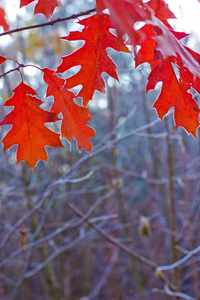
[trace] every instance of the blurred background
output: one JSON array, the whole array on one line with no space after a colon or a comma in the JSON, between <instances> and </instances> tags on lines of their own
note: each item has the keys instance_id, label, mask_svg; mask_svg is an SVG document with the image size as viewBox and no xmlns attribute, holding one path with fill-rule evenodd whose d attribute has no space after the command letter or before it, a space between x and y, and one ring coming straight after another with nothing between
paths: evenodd
<instances>
[{"instance_id":1,"label":"blurred background","mask_svg":"<svg viewBox=\"0 0 200 300\"><path fill-rule=\"evenodd\" d=\"M71 150L68 141L63 140L64 148L54 149L47 147L50 162L39 161L34 174L23 161L16 166L16 145L4 153L0 143L0 300L25 300L90 300L94 299L111 300L182 299L200 299L199 287L200 279L200 256L198 250L196 254L176 268L164 271L171 284L176 286L179 297L167 287L151 262L159 266L171 264L184 257L193 249L199 246L200 236L200 210L199 206L200 186L200 153L199 140L186 133L182 127L174 131L173 110L161 121L152 107L160 91L161 84L146 94L145 89L150 68L146 63L134 70L134 57L130 54L117 53L108 48L109 53L117 65L120 83L104 74L107 90L106 96L97 92L89 105L93 118L89 125L96 129L96 138L92 138L93 147L91 156L83 150L79 153L74 139ZM58 38L81 28L72 20L52 26L15 33L11 36L1 37L0 50L1 55L14 58L20 63L55 69L60 61L60 57L72 52L83 44L77 42L69 43ZM0 1L7 13L10 29L45 22L45 17L40 14L33 16L34 3L20 10L17 1ZM45 100L44 109L49 108L54 100L50 97L45 99L46 86L42 79L42 73L34 68L30 67L23 70L25 82L37 91L39 98ZM94 7L93 1L82 0L61 0L65 8L56 8L53 18L62 18ZM20 83L20 76L17 71L1 78L0 83L1 94L0 98L1 104L12 95L12 90ZM200 42L197 32L192 32L192 36L185 39L185 43L197 51L200 47ZM7 62L0 67L0 74L16 67L15 62ZM11 108L0 107L0 120ZM4 125L0 130L1 140L10 127ZM76 72L75 68L63 74L64 78ZM53 128L59 132L59 121ZM195 100L199 101L199 97L194 90ZM176 11L181 15L182 10L179 6Z\"/></svg>"}]
</instances>

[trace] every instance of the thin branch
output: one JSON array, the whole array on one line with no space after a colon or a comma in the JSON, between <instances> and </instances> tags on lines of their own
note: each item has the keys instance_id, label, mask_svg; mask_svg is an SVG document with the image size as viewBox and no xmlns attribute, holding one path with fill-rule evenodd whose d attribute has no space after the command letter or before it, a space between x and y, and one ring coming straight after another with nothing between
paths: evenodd
<instances>
[{"instance_id":1,"label":"thin branch","mask_svg":"<svg viewBox=\"0 0 200 300\"><path fill-rule=\"evenodd\" d=\"M18 67L11 69L8 71L2 74L0 74L0 78L9 74L12 72L17 71L19 71L21 66L18 66Z\"/></svg>"},{"instance_id":2,"label":"thin branch","mask_svg":"<svg viewBox=\"0 0 200 300\"><path fill-rule=\"evenodd\" d=\"M159 293L165 295L167 294L168 296L177 297L181 297L181 299L192 300L196 300L196 298L194 298L184 293L176 292L171 291L166 285L164 288L164 290L158 289L159 288L154 288L151 290L155 293Z\"/></svg>"},{"instance_id":3,"label":"thin branch","mask_svg":"<svg viewBox=\"0 0 200 300\"><path fill-rule=\"evenodd\" d=\"M41 200L29 211L20 219L16 222L4 238L0 244L0 252L10 239L11 237L18 228L33 214L44 204L47 198L54 190L57 184L70 183L74 183L88 179L91 175L91 170L89 173L82 177L81 178L71 179L70 176L71 175L67 176L65 180L58 180L54 182L51 183L47 189L43 194Z\"/></svg>"},{"instance_id":4,"label":"thin branch","mask_svg":"<svg viewBox=\"0 0 200 300\"><path fill-rule=\"evenodd\" d=\"M139 127L131 131L126 134L122 135L120 135L111 141L110 142L108 138L104 143L102 146L100 142L100 148L98 144L97 145L93 147L92 157L93 157L101 153L106 150L110 149L117 143L136 134L136 133L146 129L155 125L160 122L160 120L158 117L157 119L145 125ZM91 157L87 154L86 154L71 166L70 170L68 171L63 175L62 175L58 181L63 183L64 185L65 181L65 176L69 176L69 175L74 173L74 171L84 162L86 161ZM53 183L56 185L57 184L57 180ZM61 181L62 179L63 181L63 182Z\"/></svg>"},{"instance_id":5,"label":"thin branch","mask_svg":"<svg viewBox=\"0 0 200 300\"><path fill-rule=\"evenodd\" d=\"M32 29L44 27L49 26L51 26L57 23L70 20L72 19L76 19L82 16L84 16L92 13L96 11L94 7L93 9L87 10L87 11L76 14L74 14L68 17L63 18L59 18L55 20L43 23L27 26L14 29L6 31L5 31L2 33L0 33L0 37L3 36L17 32L19 32Z\"/></svg>"},{"instance_id":6,"label":"thin branch","mask_svg":"<svg viewBox=\"0 0 200 300\"><path fill-rule=\"evenodd\" d=\"M41 270L52 261L59 255L63 252L67 252L66 251L71 249L81 242L82 241L93 234L95 233L91 231L93 230L90 230L86 235L82 236L80 236L76 238L72 241L59 248L58 248L52 253L42 262L39 264L33 269L24 274L24 278L29 278L36 274L37 273Z\"/></svg>"},{"instance_id":7,"label":"thin branch","mask_svg":"<svg viewBox=\"0 0 200 300\"><path fill-rule=\"evenodd\" d=\"M69 229L79 227L84 221L81 219L77 219L79 220L74 220L74 222L69 222L64 225L64 226L59 228L53 232L46 236L44 236L44 237L26 244L26 250L30 250L37 247L40 247L43 243L52 241L54 237ZM1 268L7 264L12 260L14 259L22 253L23 253L23 250L20 248L8 256L2 261L0 263L0 268ZM90 218L90 220L92 223L97 222L103 222L114 219L118 218L118 215L114 214L115 215L105 215L98 217Z\"/></svg>"},{"instance_id":8,"label":"thin branch","mask_svg":"<svg viewBox=\"0 0 200 300\"><path fill-rule=\"evenodd\" d=\"M172 269L176 268L181 265L187 261L194 255L200 252L200 246L196 247L198 248L193 249L193 250L188 252L188 254L181 259L172 264L163 266L159 266L158 269L158 270L162 271L169 270L174 270Z\"/></svg>"},{"instance_id":9,"label":"thin branch","mask_svg":"<svg viewBox=\"0 0 200 300\"><path fill-rule=\"evenodd\" d=\"M73 179L70 179L66 182L69 183L78 183L86 180L90 178L94 173L94 171L92 170L87 173L89 174L87 174L82 177ZM61 183L62 185L63 181L61 179L60 183L58 179L57 184Z\"/></svg>"},{"instance_id":10,"label":"thin branch","mask_svg":"<svg viewBox=\"0 0 200 300\"><path fill-rule=\"evenodd\" d=\"M175 297L181 297L182 299L191 300L195 300L197 299L193 297L185 294L186 293L176 292L171 291L167 285L164 286L164 291L165 291L167 295Z\"/></svg>"},{"instance_id":11,"label":"thin branch","mask_svg":"<svg viewBox=\"0 0 200 300\"><path fill-rule=\"evenodd\" d=\"M97 299L98 295L106 283L108 278L111 273L113 268L119 257L119 253L118 248L115 248L114 252L109 263L105 269L105 271L101 278L98 282L94 289L92 291L86 298L90 299L88 300Z\"/></svg>"},{"instance_id":12,"label":"thin branch","mask_svg":"<svg viewBox=\"0 0 200 300\"><path fill-rule=\"evenodd\" d=\"M26 244L26 250L28 250L34 247L38 247L43 243L48 241L66 230L70 228L74 228L83 224L86 218L87 219L88 219L101 202L111 196L114 192L115 191L111 190L103 196L98 199L89 209L85 215L85 219L81 219L72 221L73 222L68 222L61 227L52 232L46 236L43 237L37 240L34 239L37 237L38 232L33 233L33 241L28 244ZM24 251L20 248L14 252L9 256L7 256L4 260L0 262L0 268L1 268L5 265L11 260L12 260ZM94 218L90 219L90 222L98 222L104 220L102 221L118 217L115 215L111 215L113 216L105 216L97 218Z\"/></svg>"},{"instance_id":13,"label":"thin branch","mask_svg":"<svg viewBox=\"0 0 200 300\"><path fill-rule=\"evenodd\" d=\"M157 267L156 266L156 263L136 253L124 245L122 244L116 239L109 235L104 231L102 230L96 225L86 218L84 214L73 205L71 203L67 202L67 206L78 216L89 224L93 229L107 240L125 252L136 258L142 262L148 265L153 268Z\"/></svg>"},{"instance_id":14,"label":"thin branch","mask_svg":"<svg viewBox=\"0 0 200 300\"><path fill-rule=\"evenodd\" d=\"M90 221L89 219L86 219L84 214L73 205L69 202L67 202L67 206L78 216L94 229L94 230L111 243L120 249L124 252L135 258L139 261L149 266L155 270L158 270L157 264L153 261L140 255L132 250L128 247L121 243L116 239L112 237L112 236L108 234L98 226ZM162 272L156 272L156 273L158 277L159 278L172 289L175 290L177 290L176 286L173 285L166 277Z\"/></svg>"}]
</instances>

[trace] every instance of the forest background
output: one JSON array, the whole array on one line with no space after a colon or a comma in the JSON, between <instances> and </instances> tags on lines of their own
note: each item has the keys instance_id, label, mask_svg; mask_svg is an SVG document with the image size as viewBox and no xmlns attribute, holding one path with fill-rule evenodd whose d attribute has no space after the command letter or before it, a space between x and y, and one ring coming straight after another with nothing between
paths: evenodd
<instances>
[{"instance_id":1,"label":"forest background","mask_svg":"<svg viewBox=\"0 0 200 300\"><path fill-rule=\"evenodd\" d=\"M76 146L76 141L72 140L71 150L68 142L63 140L64 148L48 148L49 162L39 161L34 172L23 161L16 165L16 145L4 153L1 142L0 195L0 299L46 299L90 299L132 299L199 299L200 267L199 224L200 212L199 205L200 183L200 153L198 131L197 140L180 127L175 131L173 112L169 112L162 122L152 107L160 92L160 85L153 91L145 92L150 67L145 63L134 70L133 54L121 53L108 49L108 53L116 63L120 83L105 74L106 95L96 92L93 100L88 104L94 119L88 124L96 130L96 137L92 137L92 156L83 149L80 154ZM34 64L44 68L55 69L60 62L60 57L72 52L82 45L82 42L67 42L58 38L80 28L76 23L77 19L72 18L68 21L58 23L50 27L44 27L20 32L1 38L1 55L14 58L24 64ZM5 9L10 27L14 28L47 22L42 14L33 15L34 3L16 12L16 18ZM62 18L94 8L94 1L62 0L63 7L56 8L52 19ZM46 86L39 71L28 67L23 70L27 84L36 90L41 99L45 98ZM2 105L12 95L12 91L20 83L20 75L16 72L12 72L7 76L2 76L0 84ZM185 36L184 44L192 46L198 52L199 40ZM0 74L4 74L15 67L14 61L0 66ZM48 109L52 104L54 98L48 97L43 108ZM10 108L0 107L1 121L6 113ZM0 133L2 140L9 127L1 126ZM75 69L68 71L67 76L75 73ZM49 127L59 131L57 124ZM194 91L197 104L199 100L198 94ZM2 7L6 4L1 0Z\"/></svg>"}]
</instances>

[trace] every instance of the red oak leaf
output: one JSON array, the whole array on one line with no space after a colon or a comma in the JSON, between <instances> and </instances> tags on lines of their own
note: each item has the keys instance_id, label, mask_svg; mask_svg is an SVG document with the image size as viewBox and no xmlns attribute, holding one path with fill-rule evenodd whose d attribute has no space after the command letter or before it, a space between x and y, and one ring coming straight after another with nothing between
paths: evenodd
<instances>
[{"instance_id":1,"label":"red oak leaf","mask_svg":"<svg viewBox=\"0 0 200 300\"><path fill-rule=\"evenodd\" d=\"M96 0L96 4L97 12L100 13L105 9L106 9L106 7L103 1L104 0Z\"/></svg>"},{"instance_id":2,"label":"red oak leaf","mask_svg":"<svg viewBox=\"0 0 200 300\"><path fill-rule=\"evenodd\" d=\"M147 20L151 20L151 11L149 11L149 7L141 0L104 0L104 2L105 6L109 9L112 21L117 30L120 37L124 34L128 34L129 37L132 45L135 47L138 43L138 41L146 37L140 36L137 31L134 27L137 22L146 22Z\"/></svg>"},{"instance_id":3,"label":"red oak leaf","mask_svg":"<svg viewBox=\"0 0 200 300\"><path fill-rule=\"evenodd\" d=\"M0 7L0 27L1 25L4 29L4 31L5 31L9 30L9 26L5 18L5 13L4 9Z\"/></svg>"},{"instance_id":4,"label":"red oak leaf","mask_svg":"<svg viewBox=\"0 0 200 300\"><path fill-rule=\"evenodd\" d=\"M137 30L140 35L141 33L146 35L146 38L138 44L142 47L141 48L136 55L135 59L136 67L141 64L146 62L150 64L152 70L159 62L160 58L160 54L158 52L157 54L155 36L155 32L159 31L159 28L156 28L149 24L150 25L144 25L141 29ZM173 34L175 38L179 40L189 35L183 32L176 32L171 29L171 34Z\"/></svg>"},{"instance_id":5,"label":"red oak leaf","mask_svg":"<svg viewBox=\"0 0 200 300\"><path fill-rule=\"evenodd\" d=\"M145 25L140 29L138 30L138 34L141 35L145 36L145 39L139 41L138 45L142 46L141 47L141 48L138 52L135 58L136 66L136 67L141 64L145 62L147 62L151 65L151 69L153 69L159 62L159 57L156 57L156 54L155 49L156 51L155 30L159 32L159 28L155 28L153 25L147 24L149 25ZM167 3L166 3L162 0L152 0L146 3L151 8L154 13L155 17L159 19L161 21L172 31L172 27L168 24L168 19L171 19L176 18L169 8ZM188 34L175 32L173 30L173 33L177 39L181 39L186 36Z\"/></svg>"},{"instance_id":6,"label":"red oak leaf","mask_svg":"<svg viewBox=\"0 0 200 300\"><path fill-rule=\"evenodd\" d=\"M0 55L0 65L4 63L6 60L6 58L5 57Z\"/></svg>"},{"instance_id":7,"label":"red oak leaf","mask_svg":"<svg viewBox=\"0 0 200 300\"><path fill-rule=\"evenodd\" d=\"M32 88L22 82L13 90L14 94L11 98L7 100L4 106L14 106L14 109L7 115L4 118L0 125L4 125L11 124L12 126L11 130L5 136L2 141L4 144L4 149L5 151L14 145L18 144L17 155L17 164L21 161L25 160L28 166L34 170L37 163L40 159L47 161L48 157L45 148L46 145L57 148L58 147L63 147L60 141L58 134L52 131L43 124L49 122L54 122L59 120L54 113L46 111L40 108L40 106L43 102L35 97L36 93Z\"/></svg>"},{"instance_id":8,"label":"red oak leaf","mask_svg":"<svg viewBox=\"0 0 200 300\"><path fill-rule=\"evenodd\" d=\"M200 77L200 66L199 64L190 53L179 40L179 34L178 36L156 17L152 16L153 21L155 30L156 50L159 51L163 58L164 59L175 56L180 55L181 59L184 64L185 68L195 76Z\"/></svg>"},{"instance_id":9,"label":"red oak leaf","mask_svg":"<svg viewBox=\"0 0 200 300\"><path fill-rule=\"evenodd\" d=\"M72 67L81 65L80 71L75 75L68 78L66 87L71 88L81 84L82 88L77 97L83 97L83 105L87 106L88 102L92 99L95 89L103 93L105 92L105 83L101 74L105 72L112 77L118 80L118 77L116 71L116 66L112 60L108 55L106 50L109 47L117 51L130 52L121 39L118 38L109 31L113 27L107 14L98 15L96 14L79 22L79 24L84 26L83 32L71 32L68 36L62 38L70 41L83 40L85 41L84 46L69 55L62 58L62 62L57 69L57 73L64 72Z\"/></svg>"},{"instance_id":10,"label":"red oak leaf","mask_svg":"<svg viewBox=\"0 0 200 300\"><path fill-rule=\"evenodd\" d=\"M156 44L155 37L155 33L152 25L148 24L150 25L145 25L141 28L138 31L139 36L141 34L146 36L146 38L138 43L141 47L139 51L137 53L135 57L135 65L136 67L140 65L141 64L146 62L150 64L152 70L159 62L159 58L158 60L155 55Z\"/></svg>"},{"instance_id":11,"label":"red oak leaf","mask_svg":"<svg viewBox=\"0 0 200 300\"><path fill-rule=\"evenodd\" d=\"M172 67L171 61L168 57L167 59L163 60L154 68L150 74L148 79L147 90L154 89L157 83L161 81L163 82L163 84L160 95L158 99L155 103L153 107L156 108L158 115L162 119L167 112L168 112L170 108L174 107L174 115L175 123L176 127L181 126L185 128L187 132L193 134L196 138L196 131L199 125L199 108L192 96L188 91L189 86L185 82L182 78L178 79ZM173 58L176 60L178 58Z\"/></svg>"},{"instance_id":12,"label":"red oak leaf","mask_svg":"<svg viewBox=\"0 0 200 300\"><path fill-rule=\"evenodd\" d=\"M186 68L192 73L196 76L200 76L200 70L199 65L197 62L184 47L180 41L176 37L171 30L171 26L168 24L167 19L170 18L174 18L174 16L170 10L165 2L161 0L152 0L146 3L141 0L103 0L103 2L110 11L111 17L119 33L124 34L124 33L128 34L131 43L134 47L141 44L145 40L146 36L144 30L139 32L136 30L134 28L136 22L144 22L153 25L155 30L156 51L159 51L163 58L164 59L173 56L180 55L183 61ZM152 57L150 59L152 62ZM151 47L152 50L152 44Z\"/></svg>"},{"instance_id":13,"label":"red oak leaf","mask_svg":"<svg viewBox=\"0 0 200 300\"><path fill-rule=\"evenodd\" d=\"M179 70L180 76L181 81L184 82L184 83L187 87L189 89L192 87L194 89L200 94L200 78L198 77L194 77L192 73L187 70L184 66L184 63L179 59L178 63L176 58L173 62L175 63ZM196 61L200 64L200 54L192 50L187 47L185 47L187 51L191 54Z\"/></svg>"},{"instance_id":14,"label":"red oak leaf","mask_svg":"<svg viewBox=\"0 0 200 300\"><path fill-rule=\"evenodd\" d=\"M146 3L154 12L156 17L161 20L164 24L170 28L172 28L171 27L168 22L168 19L173 19L177 18L175 16L169 8L168 4L165 1L161 0L152 0Z\"/></svg>"},{"instance_id":15,"label":"red oak leaf","mask_svg":"<svg viewBox=\"0 0 200 300\"><path fill-rule=\"evenodd\" d=\"M60 0L38 0L38 2L35 7L34 14L41 13L46 16L47 19L51 21L54 10L57 6L63 6ZM21 0L20 8L21 7L25 6L36 0Z\"/></svg>"},{"instance_id":16,"label":"red oak leaf","mask_svg":"<svg viewBox=\"0 0 200 300\"><path fill-rule=\"evenodd\" d=\"M180 40L188 35L184 33L173 31L167 21L167 19L171 16L167 6L161 5L160 9L157 13L156 4L158 1L153 0L148 3L155 12L156 19L155 20L160 25L156 27L149 24L144 26L138 30L138 33L142 32L147 38L139 43L141 47L137 54L135 59L136 67L141 63L148 62L151 66L152 71L149 76L147 90L155 88L156 84L162 80L163 84L159 98L154 105L161 120L170 108L174 107L174 115L176 127L182 126L190 133L196 136L196 131L199 125L199 109L197 104L190 93L190 87L197 88L200 82L200 78L193 76L199 73L199 66L200 58L189 49L183 46ZM165 43L169 42L169 46L165 44L166 49L164 49L164 42L160 49L158 37L163 35L163 30L168 38ZM179 70L180 77L178 78L173 70L172 63L176 65ZM162 5L162 0L158 2ZM163 20L162 24L159 19ZM194 74L190 71L193 70Z\"/></svg>"},{"instance_id":17,"label":"red oak leaf","mask_svg":"<svg viewBox=\"0 0 200 300\"><path fill-rule=\"evenodd\" d=\"M20 3L20 8L24 6L26 6L31 3L35 1L36 0L21 0Z\"/></svg>"},{"instance_id":18,"label":"red oak leaf","mask_svg":"<svg viewBox=\"0 0 200 300\"><path fill-rule=\"evenodd\" d=\"M48 86L47 91L47 96L53 95L54 101L51 111L57 114L58 116L61 111L63 118L61 128L62 137L66 138L71 145L72 138L75 138L77 142L77 146L80 152L81 148L83 148L87 151L91 152L92 145L90 141L91 137L95 136L95 130L87 125L88 121L92 120L92 118L89 110L83 107L81 107L74 103L73 98L75 98L74 93L70 91L64 86L65 80L60 78L56 75L54 75L54 71L47 68L43 69L44 75L44 80Z\"/></svg>"}]
</instances>

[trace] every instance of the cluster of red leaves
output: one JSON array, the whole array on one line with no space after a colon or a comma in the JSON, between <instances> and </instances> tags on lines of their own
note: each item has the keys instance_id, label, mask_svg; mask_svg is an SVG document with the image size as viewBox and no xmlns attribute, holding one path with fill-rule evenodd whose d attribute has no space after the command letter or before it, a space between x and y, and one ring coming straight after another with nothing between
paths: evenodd
<instances>
[{"instance_id":1,"label":"cluster of red leaves","mask_svg":"<svg viewBox=\"0 0 200 300\"><path fill-rule=\"evenodd\" d=\"M53 147L62 147L59 135L46 127L45 123L59 120L58 115L62 112L61 136L71 142L72 138L76 138L78 150L82 148L90 152L92 145L90 139L95 136L95 131L86 124L92 119L90 112L87 107L88 103L93 97L95 90L105 93L105 85L102 75L103 71L118 81L116 66L107 53L107 48L111 48L116 51L129 52L122 38L125 34L129 38L128 43L132 44L135 57L136 67L143 63L148 62L152 68L148 79L147 90L154 89L158 82L163 82L160 95L154 106L161 120L169 110L174 106L174 115L176 127L182 126L196 137L196 131L199 125L199 108L190 92L192 87L200 94L200 55L184 46L180 40L186 36L186 33L174 32L167 20L175 17L164 0L151 0L145 3L141 0L96 0L97 13L78 22L85 27L80 31L70 32L69 36L61 38L70 41L83 40L84 45L69 55L62 57L62 61L55 71L46 68L42 69L44 81L47 85L47 91L46 96L54 96L54 102L49 113L40 107L42 101L35 97L36 92L22 81L14 90L14 95L4 104L15 108L4 118L0 125L11 124L12 128L3 139L5 151L16 144L18 145L17 156L17 162L25 160L28 166L33 169L39 159L47 160L47 155L45 149L46 145ZM35 13L43 13L50 21L55 7L63 5L59 0L38 0L35 9ZM62 73L76 66L81 66L80 70L66 80L59 77L56 73ZM76 96L70 89L79 85L83 86ZM74 101L74 97L82 97L82 106L77 105ZM35 0L21 0L20 7L25 6ZM137 22L144 22L144 26L138 30L134 27ZM3 9L3 16L1 25L7 30ZM109 29L117 28L118 36L114 35ZM5 62L6 58L0 56L0 64ZM105 8L109 9L109 15L102 12ZM135 50L139 44L140 50Z\"/></svg>"},{"instance_id":2,"label":"cluster of red leaves","mask_svg":"<svg viewBox=\"0 0 200 300\"><path fill-rule=\"evenodd\" d=\"M97 0L97 5L99 13L103 8L108 8L110 12L111 18L117 29L120 35L125 33L129 35L130 42L135 48L137 44L141 47L135 57L136 67L142 63L148 62L151 67L151 72L148 79L147 90L154 89L158 82L163 82L160 96L154 105L161 120L169 110L174 106L174 117L176 127L183 126L187 132L196 136L196 131L199 125L199 108L190 91L192 86L198 93L200 90L199 86L200 68L200 55L189 49L182 44L180 40L186 36L186 33L174 32L168 22L168 19L175 18L174 14L170 11L164 0L151 0L145 3L141 0L134 1L122 0L116 2L115 0ZM141 29L137 30L134 27L135 23L139 21L146 23ZM178 72L174 71L175 65Z\"/></svg>"}]
</instances>

